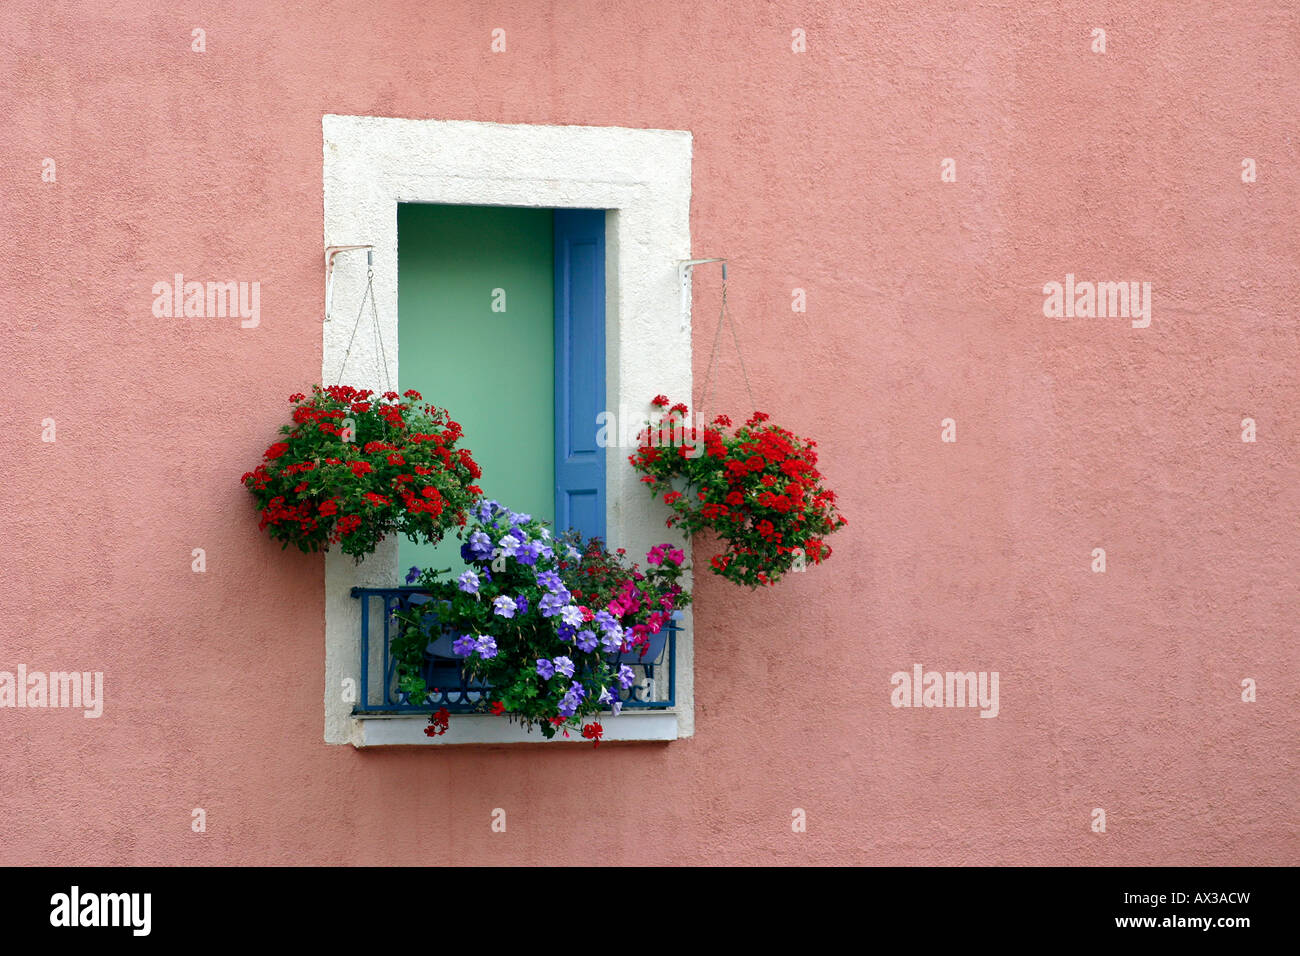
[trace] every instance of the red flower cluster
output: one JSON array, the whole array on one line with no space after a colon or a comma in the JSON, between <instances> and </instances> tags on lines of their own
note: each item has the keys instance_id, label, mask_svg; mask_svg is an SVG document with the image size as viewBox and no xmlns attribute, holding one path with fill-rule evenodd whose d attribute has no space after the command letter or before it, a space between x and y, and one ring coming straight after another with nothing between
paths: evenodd
<instances>
[{"instance_id":1,"label":"red flower cluster","mask_svg":"<svg viewBox=\"0 0 1300 956\"><path fill-rule=\"evenodd\" d=\"M467 509L482 492L473 482L482 475L469 450L455 447L463 429L441 409L423 403L419 392L410 389L402 397L391 391L376 400L372 391L342 386L314 387L311 396L300 393L291 396L293 425L283 427L284 439L271 445L264 454L264 461L240 479L256 498L261 515L259 527L276 539L310 553L341 543L343 552L359 556L370 553L384 536L397 532L435 543L452 527L465 524Z\"/></svg>"},{"instance_id":2,"label":"red flower cluster","mask_svg":"<svg viewBox=\"0 0 1300 956\"><path fill-rule=\"evenodd\" d=\"M691 534L707 529L714 530L727 545L725 552L713 556L709 564L715 573L750 587L775 584L785 573L825 561L833 552L823 538L848 522L836 510L836 494L823 486L814 440L800 438L771 422L769 414L756 412L731 434L732 421L720 414L700 433L686 424L688 408L678 402L656 423L649 423L639 436L640 448L629 459L653 492L675 512L666 522ZM686 440L665 447L663 437L677 435ZM651 403L663 409L670 402L662 395ZM677 489L684 481L694 495ZM692 452L703 441L703 455Z\"/></svg>"},{"instance_id":3,"label":"red flower cluster","mask_svg":"<svg viewBox=\"0 0 1300 956\"><path fill-rule=\"evenodd\" d=\"M425 728L425 734L430 737L435 737L446 733L449 727L449 721L450 715L448 709L444 707L429 716L429 720L430 726Z\"/></svg>"},{"instance_id":4,"label":"red flower cluster","mask_svg":"<svg viewBox=\"0 0 1300 956\"><path fill-rule=\"evenodd\" d=\"M594 746L598 747L603 735L603 726L598 722L593 722L583 726L582 731L582 735L584 739L589 739L594 741Z\"/></svg>"}]
</instances>

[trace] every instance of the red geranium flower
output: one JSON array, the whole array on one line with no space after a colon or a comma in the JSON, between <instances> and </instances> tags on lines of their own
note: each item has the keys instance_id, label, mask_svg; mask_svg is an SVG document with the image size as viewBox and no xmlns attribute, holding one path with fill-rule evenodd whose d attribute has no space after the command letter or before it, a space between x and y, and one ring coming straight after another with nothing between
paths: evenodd
<instances>
[{"instance_id":1,"label":"red geranium flower","mask_svg":"<svg viewBox=\"0 0 1300 956\"><path fill-rule=\"evenodd\" d=\"M478 469L469 450L455 447L462 430L441 408L402 403L395 392L388 392L388 403L374 403L372 391L332 384L292 395L291 423L265 453L264 461L240 479L255 497L261 527L274 539L308 552L327 550L330 545L341 544L343 552L360 557L374 550L378 541L398 533L436 542L451 528L465 523L466 510L482 492L468 486ZM415 482L416 473L424 478L418 484L436 486L436 493L417 498L402 489ZM375 473L379 461L399 467L402 474L381 479ZM345 507L355 512L360 501L367 517L338 514ZM305 481L308 473L319 473L326 469L322 483ZM407 399L416 400L420 393L408 389ZM375 436L368 442L355 440L358 435ZM336 497L320 501L333 491ZM416 432L419 438L401 437Z\"/></svg>"},{"instance_id":2,"label":"red geranium flower","mask_svg":"<svg viewBox=\"0 0 1300 956\"><path fill-rule=\"evenodd\" d=\"M450 712L444 706L429 717L430 726L425 729L425 735L432 737L438 736L448 732Z\"/></svg>"},{"instance_id":3,"label":"red geranium flower","mask_svg":"<svg viewBox=\"0 0 1300 956\"><path fill-rule=\"evenodd\" d=\"M814 443L770 422L768 413L756 411L738 428L727 415L717 415L702 434L705 455L687 457L681 447L665 448L663 442L650 443L653 436L670 428L681 429L681 418L690 412L684 404L668 405L654 403L667 412L658 422L649 421L640 433L637 453L628 459L652 493L671 503L674 513L665 523L692 535L705 530L716 532L727 547L711 561L714 572L751 588L772 584L795 566L794 549L786 542L803 542L827 535L845 523L837 513L833 493L823 486ZM809 548L810 556L825 558L830 548ZM699 428L691 429L691 439L699 438Z\"/></svg>"}]
</instances>

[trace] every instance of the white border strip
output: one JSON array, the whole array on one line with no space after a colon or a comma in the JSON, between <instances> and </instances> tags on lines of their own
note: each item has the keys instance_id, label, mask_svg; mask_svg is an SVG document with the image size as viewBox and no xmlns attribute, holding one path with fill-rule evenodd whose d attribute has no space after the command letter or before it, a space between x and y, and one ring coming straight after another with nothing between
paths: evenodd
<instances>
[{"instance_id":1,"label":"white border strip","mask_svg":"<svg viewBox=\"0 0 1300 956\"><path fill-rule=\"evenodd\" d=\"M590 747L593 743L572 730L568 739L559 734L547 741L538 731L527 732L520 724L489 715L452 715L446 734L434 737L425 734L425 728L429 726L426 718L411 716L368 717L358 720L361 727L356 746L361 747L400 745L426 746L431 745L537 743L550 744L582 743ZM599 720L604 731L602 741L666 741L678 738L677 715L670 712L625 713L617 717L606 716Z\"/></svg>"}]
</instances>

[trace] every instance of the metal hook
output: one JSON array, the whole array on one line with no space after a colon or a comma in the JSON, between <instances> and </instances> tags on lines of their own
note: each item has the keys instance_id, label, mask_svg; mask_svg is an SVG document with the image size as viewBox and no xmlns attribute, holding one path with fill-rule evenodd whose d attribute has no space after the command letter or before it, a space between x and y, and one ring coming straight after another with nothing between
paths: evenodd
<instances>
[{"instance_id":1,"label":"metal hook","mask_svg":"<svg viewBox=\"0 0 1300 956\"><path fill-rule=\"evenodd\" d=\"M726 278L726 259L719 257L712 258L681 260L678 265L681 311L681 323L680 328L683 332L689 327L690 319L690 304L691 278L693 267L697 265L717 262L722 263L722 277L725 284Z\"/></svg>"},{"instance_id":2,"label":"metal hook","mask_svg":"<svg viewBox=\"0 0 1300 956\"><path fill-rule=\"evenodd\" d=\"M330 319L332 307L332 301L334 262L335 257L339 252L367 249L368 267L372 262L372 255L373 245L365 244L349 245L327 246L325 250L326 279L327 283L326 293L325 314L326 322Z\"/></svg>"}]
</instances>

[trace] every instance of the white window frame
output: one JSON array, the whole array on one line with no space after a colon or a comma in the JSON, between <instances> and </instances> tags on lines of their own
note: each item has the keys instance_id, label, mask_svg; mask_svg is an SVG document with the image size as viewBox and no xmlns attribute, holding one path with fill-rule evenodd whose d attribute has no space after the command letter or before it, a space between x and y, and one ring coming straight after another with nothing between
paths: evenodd
<instances>
[{"instance_id":1,"label":"white window frame","mask_svg":"<svg viewBox=\"0 0 1300 956\"><path fill-rule=\"evenodd\" d=\"M633 432L622 416L648 417L649 399L660 392L688 402L691 394L691 332L682 319L677 263L690 257L691 134L687 131L534 125L323 115L324 245L373 244L374 291L387 362L387 379L398 391L415 386L437 403L436 382L399 382L397 205L401 202L606 209L606 407L618 417L619 431ZM545 738L492 715L453 715L448 733L431 739L422 732L428 720L421 716L353 716L360 675L360 602L349 594L353 586L392 587L401 581L396 540L389 539L359 565L346 555L331 551L325 558L325 742L358 746L538 742ZM626 460L632 449L621 446L606 449L607 538L637 556L659 541L685 542L664 526L669 509L650 498ZM693 735L693 626L688 607L676 642L676 705L669 711L631 711L602 721L606 740L669 740ZM322 381L336 382L366 282L366 253L351 251L335 258L332 316L323 324ZM380 353L364 328L351 345L345 384L387 391Z\"/></svg>"}]
</instances>

